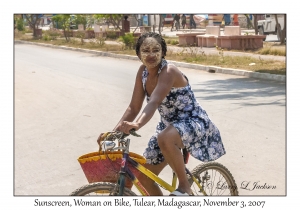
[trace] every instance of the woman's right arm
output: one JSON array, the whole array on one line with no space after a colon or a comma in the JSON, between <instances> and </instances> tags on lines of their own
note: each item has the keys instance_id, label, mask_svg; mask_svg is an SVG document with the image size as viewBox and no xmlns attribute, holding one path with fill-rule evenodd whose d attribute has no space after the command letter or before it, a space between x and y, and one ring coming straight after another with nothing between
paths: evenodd
<instances>
[{"instance_id":1,"label":"woman's right arm","mask_svg":"<svg viewBox=\"0 0 300 210\"><path fill-rule=\"evenodd\" d=\"M136 117L140 111L145 97L145 92L143 88L142 79L142 74L145 67L145 66L142 65L139 69L136 76L136 79L134 88L131 101L128 107L120 120L113 130L113 131L117 131L121 125L123 121L133 121ZM97 142L99 145L101 140L102 142L102 135L105 133L101 133L98 138L97 141Z\"/></svg>"},{"instance_id":2,"label":"woman's right arm","mask_svg":"<svg viewBox=\"0 0 300 210\"><path fill-rule=\"evenodd\" d=\"M134 120L140 111L142 107L143 102L145 97L145 93L142 82L142 74L145 67L144 64L143 66L142 64L137 73L136 78L135 84L132 96L131 101L128 107L122 117L117 124L113 130L114 131L119 130L119 126L121 125L123 121L134 121Z\"/></svg>"}]
</instances>

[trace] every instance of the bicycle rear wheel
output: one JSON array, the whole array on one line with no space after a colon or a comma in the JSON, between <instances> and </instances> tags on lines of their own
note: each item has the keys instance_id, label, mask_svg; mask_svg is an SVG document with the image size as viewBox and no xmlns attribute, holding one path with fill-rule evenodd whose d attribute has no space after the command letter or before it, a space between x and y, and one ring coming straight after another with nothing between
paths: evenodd
<instances>
[{"instance_id":1,"label":"bicycle rear wheel","mask_svg":"<svg viewBox=\"0 0 300 210\"><path fill-rule=\"evenodd\" d=\"M115 196L118 194L119 186L118 184L105 182L94 182L96 183L91 183L83 186L77 189L70 194L72 196ZM124 188L124 196L136 196L136 194L127 188Z\"/></svg>"},{"instance_id":2,"label":"bicycle rear wheel","mask_svg":"<svg viewBox=\"0 0 300 210\"><path fill-rule=\"evenodd\" d=\"M238 190L234 178L230 172L226 167L219 163L213 162L209 163L207 163L199 165L191 172L192 174L198 181L202 186L207 195L212 196L237 196L238 194ZM203 194L197 185L190 176L188 178L191 185L191 188L195 196L196 195L203 195Z\"/></svg>"}]
</instances>

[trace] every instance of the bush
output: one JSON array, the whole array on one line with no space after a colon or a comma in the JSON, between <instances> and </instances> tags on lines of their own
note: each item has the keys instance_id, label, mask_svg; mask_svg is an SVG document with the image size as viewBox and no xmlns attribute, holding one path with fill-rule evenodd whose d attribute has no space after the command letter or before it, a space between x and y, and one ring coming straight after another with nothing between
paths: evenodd
<instances>
[{"instance_id":1,"label":"bush","mask_svg":"<svg viewBox=\"0 0 300 210\"><path fill-rule=\"evenodd\" d=\"M105 32L107 33L107 38L113 39L117 39L118 37L116 32L114 31L109 31Z\"/></svg>"},{"instance_id":2,"label":"bush","mask_svg":"<svg viewBox=\"0 0 300 210\"><path fill-rule=\"evenodd\" d=\"M75 37L80 39L82 45L83 43L84 45L85 32L83 31L77 31L75 35Z\"/></svg>"},{"instance_id":3,"label":"bush","mask_svg":"<svg viewBox=\"0 0 300 210\"><path fill-rule=\"evenodd\" d=\"M32 29L28 26L26 27L25 28L25 33L33 33L33 29Z\"/></svg>"},{"instance_id":4,"label":"bush","mask_svg":"<svg viewBox=\"0 0 300 210\"><path fill-rule=\"evenodd\" d=\"M132 49L135 47L135 38L133 34L132 33L129 33L125 34L126 35L120 37L121 41L124 43L127 48Z\"/></svg>"},{"instance_id":5,"label":"bush","mask_svg":"<svg viewBox=\"0 0 300 210\"><path fill-rule=\"evenodd\" d=\"M60 31L56 29L49 29L51 30L43 31L43 38L45 41L50 40L55 40L62 35Z\"/></svg>"},{"instance_id":6,"label":"bush","mask_svg":"<svg viewBox=\"0 0 300 210\"><path fill-rule=\"evenodd\" d=\"M42 38L43 38L43 40L47 41L51 40L50 36L48 34L44 34Z\"/></svg>"},{"instance_id":7,"label":"bush","mask_svg":"<svg viewBox=\"0 0 300 210\"><path fill-rule=\"evenodd\" d=\"M173 45L179 44L180 43L176 40L172 40L171 43Z\"/></svg>"},{"instance_id":8,"label":"bush","mask_svg":"<svg viewBox=\"0 0 300 210\"><path fill-rule=\"evenodd\" d=\"M25 29L24 23L22 19L21 18L17 18L19 19L16 19L16 27L18 30L19 31L24 31Z\"/></svg>"}]
</instances>

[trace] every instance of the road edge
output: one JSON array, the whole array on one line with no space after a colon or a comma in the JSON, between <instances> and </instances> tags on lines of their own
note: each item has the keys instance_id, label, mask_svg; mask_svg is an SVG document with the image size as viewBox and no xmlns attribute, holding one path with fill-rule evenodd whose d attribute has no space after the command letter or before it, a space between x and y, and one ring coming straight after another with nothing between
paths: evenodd
<instances>
[{"instance_id":1,"label":"road edge","mask_svg":"<svg viewBox=\"0 0 300 210\"><path fill-rule=\"evenodd\" d=\"M218 73L236 75L241 76L258 79L263 79L275 81L282 82L286 83L286 76L284 75L279 75L266 73L262 73L254 72L246 70L238 69L225 68L214 66L209 66L198 64L193 64L175 61L169 60L172 63L179 67L195 69L196 70L201 70L206 71L212 73ZM38 43L31 42L19 40L14 40L14 43L27 44L29 44L41 46L55 48L60 49L77 51L81 52L97 54L97 55L110 57L124 59L139 60L137 56L126 55L100 51L84 49L80 48L75 48L63 46L59 46L50 44Z\"/></svg>"}]
</instances>

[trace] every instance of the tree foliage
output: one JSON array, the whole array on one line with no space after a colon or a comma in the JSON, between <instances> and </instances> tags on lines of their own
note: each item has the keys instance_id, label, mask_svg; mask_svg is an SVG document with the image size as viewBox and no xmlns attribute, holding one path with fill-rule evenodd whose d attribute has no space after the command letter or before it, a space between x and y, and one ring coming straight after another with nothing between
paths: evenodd
<instances>
[{"instance_id":1,"label":"tree foliage","mask_svg":"<svg viewBox=\"0 0 300 210\"><path fill-rule=\"evenodd\" d=\"M121 23L124 16L123 14L96 14L94 15L95 19L104 21L105 22L109 24L109 23L113 25L115 29L123 30L120 27L120 23Z\"/></svg>"},{"instance_id":2,"label":"tree foliage","mask_svg":"<svg viewBox=\"0 0 300 210\"><path fill-rule=\"evenodd\" d=\"M26 20L29 25L33 30L33 36L36 37L37 37L36 29L38 29L38 25L40 21L39 15L37 14L24 14L24 16Z\"/></svg>"},{"instance_id":3,"label":"tree foliage","mask_svg":"<svg viewBox=\"0 0 300 210\"><path fill-rule=\"evenodd\" d=\"M22 16L22 15L14 15L14 23L15 29L18 29L18 31L22 31L26 28L24 26L24 22Z\"/></svg>"},{"instance_id":4,"label":"tree foliage","mask_svg":"<svg viewBox=\"0 0 300 210\"><path fill-rule=\"evenodd\" d=\"M56 15L52 17L52 20L56 22L60 22L62 25L62 27L66 41L68 42L70 39L69 35L70 23L70 16L71 18L70 14L58 14L60 15Z\"/></svg>"},{"instance_id":5,"label":"tree foliage","mask_svg":"<svg viewBox=\"0 0 300 210\"><path fill-rule=\"evenodd\" d=\"M87 19L87 15L83 14L78 14L74 16L74 18L75 16L74 21L76 25L81 24L85 27L83 28L86 29L88 21Z\"/></svg>"}]
</instances>

